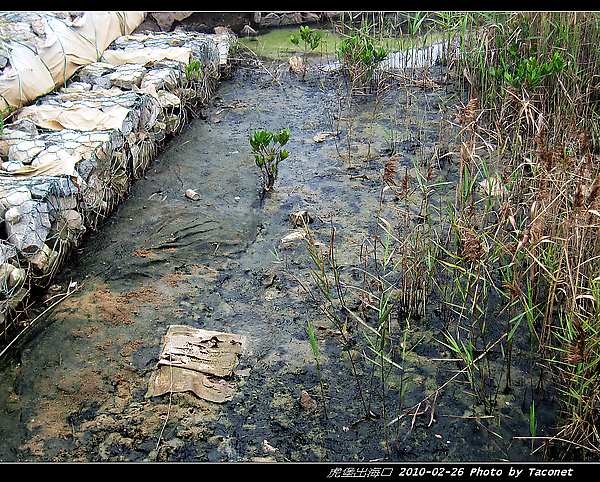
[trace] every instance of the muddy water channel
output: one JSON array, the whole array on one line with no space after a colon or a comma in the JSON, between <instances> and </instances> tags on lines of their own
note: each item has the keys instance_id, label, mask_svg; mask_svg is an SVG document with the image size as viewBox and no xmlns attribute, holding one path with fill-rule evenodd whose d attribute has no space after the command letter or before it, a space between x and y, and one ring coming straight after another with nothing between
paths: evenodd
<instances>
[{"instance_id":1,"label":"muddy water channel","mask_svg":"<svg viewBox=\"0 0 600 482\"><path fill-rule=\"evenodd\" d=\"M373 461L541 461L541 451L531 455L531 441L513 438L529 436L529 404L524 404L528 365L528 342L515 350L514 385L510 393L499 392L492 412L487 412L473 398L463 376L447 383L461 368L439 342L442 325L433 302L423 317L409 320L396 315L388 335L396 345L413 348L397 358L382 390L377 377L370 392L371 364L362 357L361 338L356 327L358 376L365 399L371 394L370 419L366 420L357 382L333 324L317 310L310 297L279 268L276 255L287 261L288 269L310 286L309 257L301 242L280 243L292 230L289 214L304 209L315 217L310 227L315 240L328 246L334 225L339 264L357 265L360 246L373 236L382 183L381 171L390 154L391 140L383 133L396 118L395 147L400 154L400 173L413 168L415 159L431 156L437 141L443 106L459 100L450 88L424 89L398 84L387 90L384 104L375 106L375 96L357 97L348 158L348 130L340 109L339 72L309 71L305 82L284 70L275 79L261 68L237 70L231 79L222 82L206 109L206 118L196 117L160 153L124 201L97 231L89 235L48 294L63 293L71 282L80 287L36 322L28 337L16 345L0 371L0 459L4 461ZM232 399L222 404L207 402L187 392L150 398L145 397L167 327L175 324L244 335L248 341L233 379L236 388ZM274 129L290 127L289 158L281 163L274 190L261 197L260 175L249 148L248 135L258 128ZM536 402L537 436L550 435L557 412L550 396ZM419 123L420 134L401 122L411 104L425 114ZM314 329L326 404L324 409L318 372L307 329L307 317ZM446 161L434 174L451 182L457 167ZM339 135L315 142L316 133L339 131ZM194 201L183 194L193 188L200 196Z\"/></svg>"}]
</instances>

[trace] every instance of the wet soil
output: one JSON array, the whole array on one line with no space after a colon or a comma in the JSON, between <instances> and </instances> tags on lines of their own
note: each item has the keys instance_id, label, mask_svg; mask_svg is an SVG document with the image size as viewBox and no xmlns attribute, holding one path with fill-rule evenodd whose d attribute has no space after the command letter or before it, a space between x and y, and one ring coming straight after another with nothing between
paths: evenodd
<instances>
[{"instance_id":1,"label":"wet soil","mask_svg":"<svg viewBox=\"0 0 600 482\"><path fill-rule=\"evenodd\" d=\"M62 296L71 282L80 287L38 320L26 336L10 352L0 371L0 461L239 461L316 462L335 461L516 461L541 460L541 452L530 455L531 441L512 438L529 435L529 407L523 403L527 380L527 342L515 350L514 386L509 394L499 393L491 414L473 400L463 377L445 385L456 373L458 364L439 360L453 357L439 344L441 324L432 311L407 323L398 317L390 334L398 345L405 335L411 350L401 361L403 372L390 374L385 386L386 413L377 392L373 394L370 419L366 419L356 380L331 322L320 314L305 292L276 269L274 251L287 258L291 271L308 280L309 257L301 244L279 244L292 229L287 216L303 208L316 216L311 228L317 240L327 245L334 225L340 264L355 265L360 244L373 233L381 188L381 171L390 154L383 131L391 116L408 107L407 99L426 114L418 144L407 126L399 127L398 148L408 170L415 158L430 154L438 134L443 105L458 97L449 88L423 89L398 85L390 89L374 131L370 123L374 96L358 100L348 159L348 134L339 112L341 79L338 73L311 71L303 82L283 66L276 79L262 69L239 68L230 79L222 82L206 109L206 118L195 118L161 150L144 177L133 185L129 196L95 232L89 234L48 295ZM185 392L151 398L145 397L168 325L177 324L244 335L249 340L232 381L237 387L232 400L222 404L210 403ZM289 156L281 165L274 189L263 197L258 173L247 138L257 128L276 129L290 127ZM536 410L539 436L550 435L557 412L551 398L540 397ZM318 373L307 330L307 316L315 330L327 412L324 408ZM369 385L371 364L358 361L361 389ZM449 180L457 167L448 162L437 174ZM315 143L316 133L340 131L340 135ZM198 191L200 200L192 200L183 195L188 188ZM409 414L386 427L399 414Z\"/></svg>"}]
</instances>

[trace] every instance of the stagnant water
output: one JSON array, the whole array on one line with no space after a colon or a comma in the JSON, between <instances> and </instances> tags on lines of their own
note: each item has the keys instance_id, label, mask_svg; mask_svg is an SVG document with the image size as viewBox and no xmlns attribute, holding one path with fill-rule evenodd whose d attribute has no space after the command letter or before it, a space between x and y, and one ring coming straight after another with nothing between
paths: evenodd
<instances>
[{"instance_id":1,"label":"stagnant water","mask_svg":"<svg viewBox=\"0 0 600 482\"><path fill-rule=\"evenodd\" d=\"M276 270L274 251L286 256L291 270L307 277L307 255L302 246L279 247L280 240L292 230L287 215L303 208L316 216L311 228L319 241L328 244L332 223L336 230L340 263L356 263L359 245L373 234L381 186L381 169L390 154L384 133L393 118L399 120L395 141L403 163L410 170L413 160L435 147L443 106L459 100L447 88L425 89L396 85L386 91L385 102L376 108L374 95L355 99L351 152L348 160L346 123L339 122L340 74L311 71L304 81L282 69L276 79L261 69L239 69L230 80L222 82L206 110L206 119L195 118L161 151L143 178L134 184L127 198L96 232L89 234L49 294L63 294L70 282L82 287L41 318L11 352L0 373L0 460L5 461L370 461L541 461L541 450L531 455L531 441L513 438L529 435L529 405L525 403L527 358L514 362L514 389L509 394L499 393L492 414L473 401L463 376L446 386L410 415L383 429L396 416L401 389L397 373L390 376L385 390L387 414L375 393L370 411L377 417L366 421L356 382L331 323L318 312L305 293ZM188 393L147 399L145 395L168 325L179 324L246 335L248 342L234 379L236 390L232 400L223 404L208 403ZM441 339L439 321L429 315L404 325L397 319L396 343L406 331L408 344L415 348L402 360L403 375L411 377L402 396L402 408L417 406L457 373L458 364L439 360L452 357L436 340ZM289 156L281 165L273 191L261 198L259 173L249 148L248 137L256 128L276 129L290 127ZM536 398L537 436L551 435L557 412L551 397ZM325 385L327 414L323 408L318 374L307 332L307 316L315 328L322 379ZM417 126L401 125L410 104L422 114ZM304 389L318 404L312 411L302 407L299 400ZM448 163L438 174L451 180L456 167ZM360 366L363 390L369 383L369 365ZM313 139L316 133L343 131L318 143ZM183 195L188 188L198 191L200 200L191 200ZM528 342L514 351L527 356ZM378 125L371 126L374 111Z\"/></svg>"}]
</instances>

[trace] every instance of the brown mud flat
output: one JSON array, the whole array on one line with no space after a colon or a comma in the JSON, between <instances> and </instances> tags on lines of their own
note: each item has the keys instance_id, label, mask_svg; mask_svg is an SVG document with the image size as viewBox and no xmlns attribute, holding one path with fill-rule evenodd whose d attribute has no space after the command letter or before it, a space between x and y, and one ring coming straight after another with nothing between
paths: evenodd
<instances>
[{"instance_id":1,"label":"brown mud flat","mask_svg":"<svg viewBox=\"0 0 600 482\"><path fill-rule=\"evenodd\" d=\"M373 420L364 420L356 383L331 323L317 312L300 288L275 271L273 251L290 231L289 214L303 208L314 214L313 234L327 244L332 222L337 228L341 263L351 264L361 241L372 234L381 185L381 171L390 154L380 130L370 139L368 122L359 118L352 138L353 162L344 157L344 137L314 141L316 133L336 131L335 116L339 102L336 73L310 72L306 82L284 71L276 82L262 70L242 69L221 84L206 110L206 119L197 118L167 144L124 201L96 232L89 235L56 284L64 289L73 280L81 287L48 313L12 351L0 374L0 459L4 461L209 461L346 462L379 460L402 461L540 461L540 452L530 456L530 442L511 438L529 435L529 416L520 405L527 386L527 342L514 351L524 356L521 365L515 364L513 393L499 395L493 417L474 402L463 380L446 385L458 366L438 360L450 356L438 343L440 322L432 315L411 321L406 341L415 347L402 362L411 376L401 404L419 409L388 427L387 438L379 403L373 403ZM234 377L238 388L232 401L214 405L187 393L149 399L145 396L167 327L173 323L245 335L249 343ZM290 156L282 165L273 191L261 200L259 175L247 141L253 129L291 127ZM384 108L393 113L410 96L428 112L426 139L437 136L440 113L434 106L448 91L398 86ZM539 435L550 435L557 408L550 398L536 406ZM311 317L319 349L328 418L323 409L319 380L307 332L306 317ZM307 273L307 256L300 244L280 249L295 270ZM398 380L391 377L387 389L388 408L396 414L400 391ZM409 138L401 146L408 166L415 153ZM450 163L439 174L451 179L457 168ZM183 193L193 188L201 197L191 201ZM407 329L400 317L393 327L400 333ZM368 380L368 366L362 365L361 376Z\"/></svg>"}]
</instances>

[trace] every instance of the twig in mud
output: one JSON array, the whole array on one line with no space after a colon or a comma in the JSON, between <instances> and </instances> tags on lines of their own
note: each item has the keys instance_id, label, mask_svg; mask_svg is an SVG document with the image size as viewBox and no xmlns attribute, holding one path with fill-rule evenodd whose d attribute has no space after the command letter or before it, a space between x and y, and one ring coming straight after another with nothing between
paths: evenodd
<instances>
[{"instance_id":1,"label":"twig in mud","mask_svg":"<svg viewBox=\"0 0 600 482\"><path fill-rule=\"evenodd\" d=\"M571 440L561 438L553 436L553 437L548 436L542 437L544 436L538 436L534 437L530 436L520 436L522 437L515 436L514 439L523 440L546 440L546 444L548 442L557 441L567 443L573 445L577 447L591 452L598 451L598 448L593 448L578 443ZM546 445L544 442L541 446L534 450L531 454L533 454Z\"/></svg>"},{"instance_id":2,"label":"twig in mud","mask_svg":"<svg viewBox=\"0 0 600 482\"><path fill-rule=\"evenodd\" d=\"M410 78L396 72L386 71L386 74L404 81L414 86L423 88L424 89L436 89L440 87L436 82L428 77L424 77L422 80L418 80Z\"/></svg>"},{"instance_id":3,"label":"twig in mud","mask_svg":"<svg viewBox=\"0 0 600 482\"><path fill-rule=\"evenodd\" d=\"M175 168L173 171L175 175L181 184L181 188L183 188L185 184L184 185L184 181L181 178L180 173L181 175L181 168L179 164L177 164L176 163Z\"/></svg>"},{"instance_id":4,"label":"twig in mud","mask_svg":"<svg viewBox=\"0 0 600 482\"><path fill-rule=\"evenodd\" d=\"M509 334L505 333L489 347L479 356L463 368L436 390L412 407L404 414L396 418L388 423L388 427L411 413L415 409L417 410L413 416L413 425L414 423L414 419L417 415L421 415L425 413L429 407L427 407L423 413L417 413L422 403L427 402L434 395L436 399L440 391L471 367L489 353L490 350ZM431 425L433 418L433 410L432 412L431 419L429 425ZM435 403L431 405L433 407ZM412 431L412 424L411 429Z\"/></svg>"},{"instance_id":5,"label":"twig in mud","mask_svg":"<svg viewBox=\"0 0 600 482\"><path fill-rule=\"evenodd\" d=\"M586 450L590 452L599 452L600 448L592 445L592 447L586 446L572 440L565 439L558 436L566 431L563 429L555 436L516 436L512 438L519 440L545 440L546 442L536 449L530 453L533 454L543 447L549 442L557 441L560 442L567 443L576 447Z\"/></svg>"},{"instance_id":6,"label":"twig in mud","mask_svg":"<svg viewBox=\"0 0 600 482\"><path fill-rule=\"evenodd\" d=\"M503 437L495 432L491 430L483 424L481 423L480 418L482 417L474 417L477 424L482 427L486 430L491 434L496 437L503 439Z\"/></svg>"},{"instance_id":7,"label":"twig in mud","mask_svg":"<svg viewBox=\"0 0 600 482\"><path fill-rule=\"evenodd\" d=\"M430 406L429 400L426 398L418 404L414 414L413 415L411 423L411 426L407 434L407 436L411 433L414 427L414 424L418 415L422 415L426 413ZM423 411L419 412L420 405L425 401L426 405L426 406Z\"/></svg>"},{"instance_id":8,"label":"twig in mud","mask_svg":"<svg viewBox=\"0 0 600 482\"><path fill-rule=\"evenodd\" d=\"M70 287L72 283L70 283L65 294L59 299L52 304L30 322L27 325L19 334L14 337L11 341L0 353L0 359L6 352L29 328L34 325L37 320L43 316L49 311L59 304L67 298L73 293L80 290L83 286L83 284L76 284L75 288L71 291Z\"/></svg>"},{"instance_id":9,"label":"twig in mud","mask_svg":"<svg viewBox=\"0 0 600 482\"><path fill-rule=\"evenodd\" d=\"M165 420L160 433L158 437L157 444L155 449L157 453L155 454L158 459L159 453L158 451L162 437L168 421L172 404L173 382L173 374L172 357L172 353L169 353L169 357L170 377L169 401L168 408Z\"/></svg>"},{"instance_id":10,"label":"twig in mud","mask_svg":"<svg viewBox=\"0 0 600 482\"><path fill-rule=\"evenodd\" d=\"M244 48L245 48L253 55L255 60L271 77L282 89L283 90L285 90L285 88L281 83L275 76L264 64L264 63L253 50L249 48L249 47L242 44Z\"/></svg>"}]
</instances>

